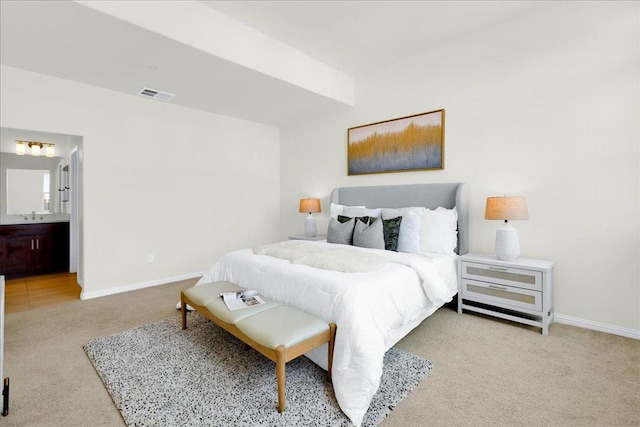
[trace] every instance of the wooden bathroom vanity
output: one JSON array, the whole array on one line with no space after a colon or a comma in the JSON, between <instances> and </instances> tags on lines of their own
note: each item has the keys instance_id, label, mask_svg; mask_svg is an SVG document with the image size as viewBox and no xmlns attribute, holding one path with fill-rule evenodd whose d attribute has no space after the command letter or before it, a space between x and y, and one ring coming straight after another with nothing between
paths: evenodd
<instances>
[{"instance_id":1,"label":"wooden bathroom vanity","mask_svg":"<svg viewBox=\"0 0 640 427\"><path fill-rule=\"evenodd\" d=\"M69 272L69 222L55 222L51 223L41 223L10 225L0 225L0 275L4 275L8 279L60 272Z\"/></svg>"}]
</instances>

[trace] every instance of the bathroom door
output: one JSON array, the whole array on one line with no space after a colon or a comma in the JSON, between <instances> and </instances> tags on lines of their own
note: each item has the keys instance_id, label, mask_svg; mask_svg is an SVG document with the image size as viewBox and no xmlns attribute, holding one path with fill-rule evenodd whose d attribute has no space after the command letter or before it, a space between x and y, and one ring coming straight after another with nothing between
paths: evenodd
<instances>
[{"instance_id":1,"label":"bathroom door","mask_svg":"<svg viewBox=\"0 0 640 427\"><path fill-rule=\"evenodd\" d=\"M79 247L78 243L79 239L78 228L78 216L79 212L78 205L78 194L79 196L78 186L79 182L78 175L79 160L78 155L78 147L75 147L72 151L70 156L69 173L69 179L70 219L70 262L69 271L75 274L78 270Z\"/></svg>"}]
</instances>

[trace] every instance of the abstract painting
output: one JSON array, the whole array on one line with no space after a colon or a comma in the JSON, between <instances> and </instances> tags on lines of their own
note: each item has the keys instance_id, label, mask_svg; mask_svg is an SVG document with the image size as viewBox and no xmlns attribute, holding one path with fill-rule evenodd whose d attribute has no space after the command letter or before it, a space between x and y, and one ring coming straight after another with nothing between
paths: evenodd
<instances>
[{"instance_id":1,"label":"abstract painting","mask_svg":"<svg viewBox=\"0 0 640 427\"><path fill-rule=\"evenodd\" d=\"M445 111L442 109L355 127L348 128L348 175L423 170L439 170L444 169L444 133Z\"/></svg>"}]
</instances>

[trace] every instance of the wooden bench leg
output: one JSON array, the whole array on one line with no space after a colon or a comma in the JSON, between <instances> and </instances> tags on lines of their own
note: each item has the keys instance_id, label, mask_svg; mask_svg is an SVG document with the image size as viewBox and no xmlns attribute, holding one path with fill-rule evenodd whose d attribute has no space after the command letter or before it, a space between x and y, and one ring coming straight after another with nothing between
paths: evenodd
<instances>
[{"instance_id":1,"label":"wooden bench leg","mask_svg":"<svg viewBox=\"0 0 640 427\"><path fill-rule=\"evenodd\" d=\"M285 351L285 347L281 345L276 348L276 367L277 375L278 397L278 412L281 413L285 411L286 396L285 393L286 373L285 369L286 365L284 349Z\"/></svg>"},{"instance_id":2,"label":"wooden bench leg","mask_svg":"<svg viewBox=\"0 0 640 427\"><path fill-rule=\"evenodd\" d=\"M182 330L186 330L187 328L187 312L186 305L183 292L181 292L181 308L182 326Z\"/></svg>"},{"instance_id":3,"label":"wooden bench leg","mask_svg":"<svg viewBox=\"0 0 640 427\"><path fill-rule=\"evenodd\" d=\"M330 331L330 339L328 345L328 379L330 383L332 380L332 370L333 356L335 339L336 331L336 323L329 323Z\"/></svg>"}]
</instances>

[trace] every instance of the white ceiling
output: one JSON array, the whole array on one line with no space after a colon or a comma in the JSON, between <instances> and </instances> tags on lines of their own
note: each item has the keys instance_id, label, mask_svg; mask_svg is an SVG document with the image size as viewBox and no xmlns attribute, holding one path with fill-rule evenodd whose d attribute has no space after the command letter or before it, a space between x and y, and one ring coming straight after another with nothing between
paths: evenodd
<instances>
[{"instance_id":1,"label":"white ceiling","mask_svg":"<svg viewBox=\"0 0 640 427\"><path fill-rule=\"evenodd\" d=\"M437 46L471 34L495 23L529 13L536 8L543 7L545 2L533 1L201 1L202 3L219 11L299 50L330 66L353 76L373 70L391 62L428 50L429 46Z\"/></svg>"},{"instance_id":2,"label":"white ceiling","mask_svg":"<svg viewBox=\"0 0 640 427\"><path fill-rule=\"evenodd\" d=\"M0 64L6 65L135 95L143 86L176 94L170 103L268 124L282 125L313 116L351 107L341 102L221 58L77 3L66 1L0 1ZM275 39L339 71L356 76L433 46L467 36L495 22L512 18L544 6L544 2L472 2L334 1L207 1L202 3Z\"/></svg>"}]
</instances>

